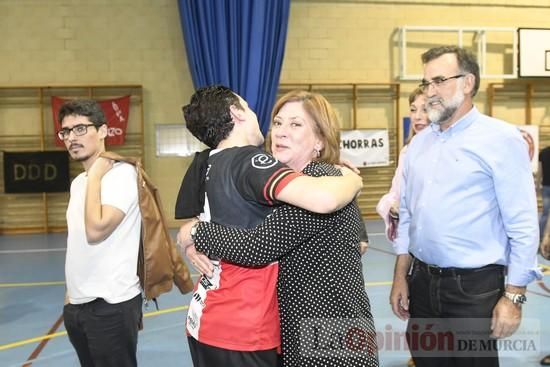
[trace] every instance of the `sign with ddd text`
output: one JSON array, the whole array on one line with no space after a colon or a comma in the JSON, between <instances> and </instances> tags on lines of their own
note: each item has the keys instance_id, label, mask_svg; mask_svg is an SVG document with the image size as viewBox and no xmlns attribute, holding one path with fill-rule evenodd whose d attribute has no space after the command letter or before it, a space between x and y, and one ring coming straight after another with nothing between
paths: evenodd
<instances>
[{"instance_id":1,"label":"sign with ddd text","mask_svg":"<svg viewBox=\"0 0 550 367\"><path fill-rule=\"evenodd\" d=\"M340 140L340 146L341 158L349 160L353 164L358 167L371 167L386 166L390 164L389 157L389 139L387 130L351 130L347 131L341 131Z\"/></svg>"},{"instance_id":2,"label":"sign with ddd text","mask_svg":"<svg viewBox=\"0 0 550 367\"><path fill-rule=\"evenodd\" d=\"M52 192L64 192L68 191L70 186L69 173L69 161L67 152L63 151L48 151L46 152L4 152L4 181L5 193L29 193Z\"/></svg>"}]
</instances>

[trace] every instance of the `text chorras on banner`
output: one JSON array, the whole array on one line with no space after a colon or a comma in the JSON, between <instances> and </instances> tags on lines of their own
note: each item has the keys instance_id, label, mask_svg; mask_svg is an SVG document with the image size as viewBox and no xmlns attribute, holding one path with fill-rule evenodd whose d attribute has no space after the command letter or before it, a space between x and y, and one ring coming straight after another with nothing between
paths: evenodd
<instances>
[{"instance_id":1,"label":"text chorras on banner","mask_svg":"<svg viewBox=\"0 0 550 367\"><path fill-rule=\"evenodd\" d=\"M130 96L124 96L122 97L99 101L98 102L102 109L106 117L108 129L108 136L106 139L106 145L120 145L124 144L129 114ZM63 147L64 145L63 141L58 138L57 133L62 127L58 121L58 114L60 107L69 99L63 99L52 95L51 101L55 130L54 139L57 146Z\"/></svg>"},{"instance_id":2,"label":"text chorras on banner","mask_svg":"<svg viewBox=\"0 0 550 367\"><path fill-rule=\"evenodd\" d=\"M340 138L340 148L341 158L349 160L357 167L369 167L386 166L390 164L389 157L389 147L388 130L383 130L347 130L341 131Z\"/></svg>"}]
</instances>

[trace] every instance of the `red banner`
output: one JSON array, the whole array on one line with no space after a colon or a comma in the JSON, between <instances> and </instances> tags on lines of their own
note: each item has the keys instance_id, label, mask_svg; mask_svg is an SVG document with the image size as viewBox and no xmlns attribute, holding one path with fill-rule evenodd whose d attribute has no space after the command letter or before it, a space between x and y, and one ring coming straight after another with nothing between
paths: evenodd
<instances>
[{"instance_id":1,"label":"red banner","mask_svg":"<svg viewBox=\"0 0 550 367\"><path fill-rule=\"evenodd\" d=\"M98 101L105 115L108 128L108 136L106 139L106 145L120 145L124 144L129 112L130 100L130 96L125 96L123 97L100 101ZM64 147L63 141L58 138L57 133L62 127L58 121L58 112L60 108L67 100L52 95L51 100L55 130L55 143L57 146Z\"/></svg>"}]
</instances>

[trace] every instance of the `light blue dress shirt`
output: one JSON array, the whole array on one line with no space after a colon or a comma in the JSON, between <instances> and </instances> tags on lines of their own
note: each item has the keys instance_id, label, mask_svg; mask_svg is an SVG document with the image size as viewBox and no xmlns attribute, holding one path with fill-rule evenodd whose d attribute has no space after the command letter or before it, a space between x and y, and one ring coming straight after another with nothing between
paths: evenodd
<instances>
[{"instance_id":1,"label":"light blue dress shirt","mask_svg":"<svg viewBox=\"0 0 550 367\"><path fill-rule=\"evenodd\" d=\"M540 276L536 254L539 242L539 236L536 194L526 143L515 126L482 114L474 107L465 116L443 132L439 125L433 124L414 137L409 145L404 164L401 191L398 237L393 243L397 255L409 252L426 263L443 267L475 268L491 264L502 264L508 267L508 284L523 286Z\"/></svg>"}]
</instances>

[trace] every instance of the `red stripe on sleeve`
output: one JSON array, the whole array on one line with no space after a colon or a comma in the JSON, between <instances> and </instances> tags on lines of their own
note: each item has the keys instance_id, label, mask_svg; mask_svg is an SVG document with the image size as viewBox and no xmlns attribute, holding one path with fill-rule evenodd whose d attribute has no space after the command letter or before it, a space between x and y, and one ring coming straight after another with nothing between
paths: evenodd
<instances>
[{"instance_id":1,"label":"red stripe on sleeve","mask_svg":"<svg viewBox=\"0 0 550 367\"><path fill-rule=\"evenodd\" d=\"M273 204L281 190L285 188L292 180L304 174L296 172L288 168L281 168L272 175L264 187L264 197L269 205L274 205Z\"/></svg>"}]
</instances>

